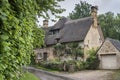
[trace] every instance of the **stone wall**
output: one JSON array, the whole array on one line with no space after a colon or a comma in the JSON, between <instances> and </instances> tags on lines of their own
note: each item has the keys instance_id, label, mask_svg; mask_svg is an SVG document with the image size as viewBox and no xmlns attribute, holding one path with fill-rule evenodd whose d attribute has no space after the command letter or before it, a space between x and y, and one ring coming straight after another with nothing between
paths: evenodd
<instances>
[{"instance_id":1,"label":"stone wall","mask_svg":"<svg viewBox=\"0 0 120 80\"><path fill-rule=\"evenodd\" d=\"M98 52L98 54L115 54L119 52L109 40L106 40Z\"/></svg>"},{"instance_id":2,"label":"stone wall","mask_svg":"<svg viewBox=\"0 0 120 80\"><path fill-rule=\"evenodd\" d=\"M100 60L100 63L99 68L101 68L101 55L103 55L108 54L106 55L116 54L117 64L118 68L120 68L120 53L109 40L105 40L105 41L102 46L97 53Z\"/></svg>"},{"instance_id":3,"label":"stone wall","mask_svg":"<svg viewBox=\"0 0 120 80\"><path fill-rule=\"evenodd\" d=\"M87 51L92 49L92 48L96 49L100 47L102 43L102 41L100 41L101 39L99 32L97 27L94 27L91 25L90 29L87 34L84 41L84 57L85 61L86 59L89 55L88 56Z\"/></svg>"},{"instance_id":4,"label":"stone wall","mask_svg":"<svg viewBox=\"0 0 120 80\"><path fill-rule=\"evenodd\" d=\"M34 49L35 57L35 62L37 63L41 61L42 60L44 60L44 53L47 53L47 60L53 60L54 59L54 55L53 52L54 48L52 47L49 47L45 48L40 49L42 48L40 48Z\"/></svg>"}]
</instances>

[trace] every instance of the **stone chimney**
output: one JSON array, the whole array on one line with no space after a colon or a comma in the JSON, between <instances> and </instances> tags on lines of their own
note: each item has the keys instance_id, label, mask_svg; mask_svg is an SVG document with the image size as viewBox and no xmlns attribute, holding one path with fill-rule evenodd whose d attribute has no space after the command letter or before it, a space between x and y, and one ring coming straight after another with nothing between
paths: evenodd
<instances>
[{"instance_id":1,"label":"stone chimney","mask_svg":"<svg viewBox=\"0 0 120 80\"><path fill-rule=\"evenodd\" d=\"M48 26L48 20L43 20L43 27L47 28Z\"/></svg>"},{"instance_id":2,"label":"stone chimney","mask_svg":"<svg viewBox=\"0 0 120 80\"><path fill-rule=\"evenodd\" d=\"M96 27L98 26L97 14L98 6L92 6L91 9L91 16L92 16L94 21L93 26Z\"/></svg>"}]
</instances>

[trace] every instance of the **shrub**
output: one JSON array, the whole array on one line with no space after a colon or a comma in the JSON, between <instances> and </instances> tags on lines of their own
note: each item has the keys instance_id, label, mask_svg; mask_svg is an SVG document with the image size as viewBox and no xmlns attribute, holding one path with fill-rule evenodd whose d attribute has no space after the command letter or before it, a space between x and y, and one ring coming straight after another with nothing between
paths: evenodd
<instances>
[{"instance_id":1,"label":"shrub","mask_svg":"<svg viewBox=\"0 0 120 80\"><path fill-rule=\"evenodd\" d=\"M99 60L96 54L96 51L93 49L89 51L88 50L89 54L90 54L85 63L85 68L88 69L97 69L99 65Z\"/></svg>"},{"instance_id":2,"label":"shrub","mask_svg":"<svg viewBox=\"0 0 120 80\"><path fill-rule=\"evenodd\" d=\"M76 71L84 70L85 69L84 62L82 61L76 61Z\"/></svg>"},{"instance_id":3,"label":"shrub","mask_svg":"<svg viewBox=\"0 0 120 80\"><path fill-rule=\"evenodd\" d=\"M42 61L44 62L39 63L39 66L49 69L55 70L62 71L63 62L57 61L50 61L46 62ZM61 66L61 67L60 68L60 66Z\"/></svg>"},{"instance_id":4,"label":"shrub","mask_svg":"<svg viewBox=\"0 0 120 80\"><path fill-rule=\"evenodd\" d=\"M53 70L62 71L72 72L81 70L85 69L85 65L84 62L77 60L71 60L67 61L50 61L44 62L44 61L39 63L39 66L44 67L44 68Z\"/></svg>"}]
</instances>

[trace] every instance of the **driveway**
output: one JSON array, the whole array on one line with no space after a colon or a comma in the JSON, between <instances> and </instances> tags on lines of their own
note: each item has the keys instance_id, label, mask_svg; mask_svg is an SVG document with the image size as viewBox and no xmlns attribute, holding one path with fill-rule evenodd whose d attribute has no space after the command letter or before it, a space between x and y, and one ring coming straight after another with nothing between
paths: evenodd
<instances>
[{"instance_id":1,"label":"driveway","mask_svg":"<svg viewBox=\"0 0 120 80\"><path fill-rule=\"evenodd\" d=\"M78 78L80 80L110 80L110 77L109 76L115 72L108 70L84 70L86 71L81 71L73 73L68 74L64 74L65 76L74 78Z\"/></svg>"},{"instance_id":2,"label":"driveway","mask_svg":"<svg viewBox=\"0 0 120 80\"><path fill-rule=\"evenodd\" d=\"M60 73L62 72L58 73L55 73L42 70L31 67L28 67L28 70L34 74L42 80L113 80L109 78L112 78L110 77L113 73L114 75L114 71L110 70L86 70L73 73Z\"/></svg>"}]
</instances>

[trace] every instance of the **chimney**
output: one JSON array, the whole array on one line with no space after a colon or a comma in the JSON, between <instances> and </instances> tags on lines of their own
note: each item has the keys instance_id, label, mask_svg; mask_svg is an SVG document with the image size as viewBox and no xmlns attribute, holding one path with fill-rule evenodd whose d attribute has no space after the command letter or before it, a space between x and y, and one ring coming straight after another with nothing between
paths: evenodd
<instances>
[{"instance_id":1,"label":"chimney","mask_svg":"<svg viewBox=\"0 0 120 80\"><path fill-rule=\"evenodd\" d=\"M97 15L98 6L92 6L91 9L91 16L93 17L94 23L93 22L93 27L97 27L98 26Z\"/></svg>"},{"instance_id":2,"label":"chimney","mask_svg":"<svg viewBox=\"0 0 120 80\"><path fill-rule=\"evenodd\" d=\"M43 27L47 28L48 26L48 20L43 20Z\"/></svg>"}]
</instances>

